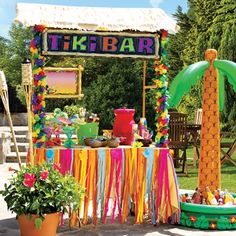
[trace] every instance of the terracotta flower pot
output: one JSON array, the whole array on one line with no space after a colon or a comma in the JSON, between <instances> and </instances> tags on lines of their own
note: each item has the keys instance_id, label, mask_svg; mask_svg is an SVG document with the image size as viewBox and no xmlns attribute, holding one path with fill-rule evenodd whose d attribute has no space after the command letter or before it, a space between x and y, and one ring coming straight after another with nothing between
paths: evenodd
<instances>
[{"instance_id":1,"label":"terracotta flower pot","mask_svg":"<svg viewBox=\"0 0 236 236\"><path fill-rule=\"evenodd\" d=\"M32 217L28 217L27 215L20 215L18 218L19 227L20 227L21 236L56 236L57 226L58 226L61 214L62 213L52 213L50 214L46 214L45 217L44 221L43 221L40 229L36 229L34 222L35 218L37 217L36 215L32 215Z\"/></svg>"}]
</instances>

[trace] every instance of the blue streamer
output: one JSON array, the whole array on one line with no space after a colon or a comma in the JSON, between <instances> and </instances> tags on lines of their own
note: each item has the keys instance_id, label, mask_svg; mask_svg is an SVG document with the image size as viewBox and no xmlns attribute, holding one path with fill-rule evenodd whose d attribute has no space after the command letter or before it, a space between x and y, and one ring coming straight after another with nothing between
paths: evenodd
<instances>
[{"instance_id":1,"label":"blue streamer","mask_svg":"<svg viewBox=\"0 0 236 236\"><path fill-rule=\"evenodd\" d=\"M46 162L49 163L54 163L54 158L55 152L54 154L54 149L46 149Z\"/></svg>"},{"instance_id":2,"label":"blue streamer","mask_svg":"<svg viewBox=\"0 0 236 236\"><path fill-rule=\"evenodd\" d=\"M147 158L146 173L146 194L151 192L152 177L153 164L154 158L154 148L145 148L144 153L143 151L143 155Z\"/></svg>"},{"instance_id":3,"label":"blue streamer","mask_svg":"<svg viewBox=\"0 0 236 236\"><path fill-rule=\"evenodd\" d=\"M103 215L103 206L104 200L105 182L105 178L106 160L106 154L105 149L99 149L98 152L98 177L97 190L98 188L97 195L97 204L99 204L99 199L101 199L101 219Z\"/></svg>"},{"instance_id":4,"label":"blue streamer","mask_svg":"<svg viewBox=\"0 0 236 236\"><path fill-rule=\"evenodd\" d=\"M151 196L152 200L151 198L152 206L152 224L155 225L156 225L155 209L155 204L154 199L155 201L154 196L154 191L152 191Z\"/></svg>"}]
</instances>

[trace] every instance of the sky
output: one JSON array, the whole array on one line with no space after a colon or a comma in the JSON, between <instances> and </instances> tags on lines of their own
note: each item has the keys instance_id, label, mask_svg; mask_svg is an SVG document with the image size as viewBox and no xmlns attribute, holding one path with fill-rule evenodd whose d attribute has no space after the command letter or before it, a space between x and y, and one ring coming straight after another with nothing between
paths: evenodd
<instances>
[{"instance_id":1,"label":"sky","mask_svg":"<svg viewBox=\"0 0 236 236\"><path fill-rule=\"evenodd\" d=\"M167 14L172 15L176 11L178 4L182 7L185 12L187 8L187 0L17 0L0 0L0 36L7 38L9 38L8 31L16 15L16 2L33 3L50 4L57 5L78 6L101 7L114 7L135 8L150 8L157 7L163 9Z\"/></svg>"}]
</instances>

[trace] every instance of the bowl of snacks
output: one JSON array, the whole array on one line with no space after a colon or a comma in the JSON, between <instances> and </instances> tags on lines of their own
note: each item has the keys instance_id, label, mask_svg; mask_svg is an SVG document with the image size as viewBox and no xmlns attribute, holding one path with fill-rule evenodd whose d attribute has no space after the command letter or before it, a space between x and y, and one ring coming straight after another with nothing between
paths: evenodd
<instances>
[{"instance_id":1,"label":"bowl of snacks","mask_svg":"<svg viewBox=\"0 0 236 236\"><path fill-rule=\"evenodd\" d=\"M84 143L86 146L90 146L90 143L93 142L94 138L90 137L86 137L85 139L84 137Z\"/></svg>"},{"instance_id":2,"label":"bowl of snacks","mask_svg":"<svg viewBox=\"0 0 236 236\"><path fill-rule=\"evenodd\" d=\"M116 138L110 138L112 139L108 140L108 144L107 145L111 148L117 148L118 147L120 143L120 139Z\"/></svg>"},{"instance_id":3,"label":"bowl of snacks","mask_svg":"<svg viewBox=\"0 0 236 236\"><path fill-rule=\"evenodd\" d=\"M142 143L143 145L143 147L148 147L152 142L152 140L150 139L138 139L137 141Z\"/></svg>"},{"instance_id":4,"label":"bowl of snacks","mask_svg":"<svg viewBox=\"0 0 236 236\"><path fill-rule=\"evenodd\" d=\"M97 148L102 147L103 144L102 141L101 141L97 139L93 139L89 141L89 146L93 148Z\"/></svg>"}]
</instances>

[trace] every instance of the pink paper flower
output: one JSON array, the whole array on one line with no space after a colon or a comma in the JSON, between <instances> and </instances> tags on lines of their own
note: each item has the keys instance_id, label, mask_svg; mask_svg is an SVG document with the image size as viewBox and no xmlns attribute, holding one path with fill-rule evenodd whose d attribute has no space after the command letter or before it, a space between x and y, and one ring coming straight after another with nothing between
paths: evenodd
<instances>
[{"instance_id":1,"label":"pink paper flower","mask_svg":"<svg viewBox=\"0 0 236 236\"><path fill-rule=\"evenodd\" d=\"M39 32L43 32L45 30L45 26L43 25L35 25L34 28L35 31Z\"/></svg>"},{"instance_id":2,"label":"pink paper flower","mask_svg":"<svg viewBox=\"0 0 236 236\"><path fill-rule=\"evenodd\" d=\"M33 174L26 173L24 176L24 180L23 183L25 186L30 188L33 187L36 181L35 174L31 173Z\"/></svg>"},{"instance_id":3,"label":"pink paper flower","mask_svg":"<svg viewBox=\"0 0 236 236\"><path fill-rule=\"evenodd\" d=\"M40 179L45 181L48 177L49 174L48 171L42 171L40 174Z\"/></svg>"}]
</instances>

